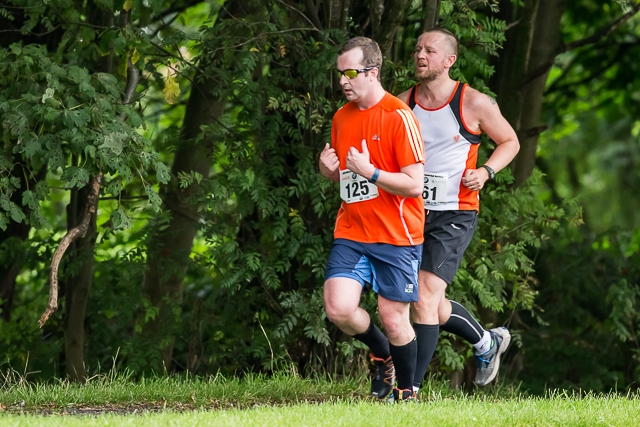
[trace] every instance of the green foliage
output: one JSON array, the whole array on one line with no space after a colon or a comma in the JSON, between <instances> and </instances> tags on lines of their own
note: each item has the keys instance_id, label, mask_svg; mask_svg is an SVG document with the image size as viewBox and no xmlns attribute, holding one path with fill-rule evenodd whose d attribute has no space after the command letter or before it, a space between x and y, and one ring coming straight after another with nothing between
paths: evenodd
<instances>
[{"instance_id":1,"label":"green foliage","mask_svg":"<svg viewBox=\"0 0 640 427\"><path fill-rule=\"evenodd\" d=\"M539 315L547 324L531 329L528 334L523 336L524 344L529 350L524 370L520 376L529 386L532 391L539 392L549 383L568 388L588 388L594 390L624 389L629 385L634 388L640 378L640 351L639 347L640 319L638 315L640 272L640 252L638 248L639 231L611 230L605 234L586 233L573 236L553 235L555 244L541 251L536 264L539 280L545 283L545 288L541 289L535 304L545 309ZM542 368L545 376L538 375Z\"/></svg>"},{"instance_id":2,"label":"green foliage","mask_svg":"<svg viewBox=\"0 0 640 427\"><path fill-rule=\"evenodd\" d=\"M215 266L217 272L210 294L203 300L208 312L221 313L221 321L239 325L236 332L214 320L210 326L225 332L214 335L207 352L210 356L209 364L230 367L254 364L256 369L271 368L287 355L303 366L309 361L306 370L314 369L317 358L331 348L337 330L328 330L322 300L322 279L333 230L333 216L339 205L336 188L317 173L317 156L328 139L331 116L335 108L330 70L335 60L335 49L329 41L330 33L296 32L283 31L294 17L273 3L273 22L263 22L259 19L225 20L204 31L201 49L207 59L205 71L221 83L214 90L215 99L228 99L231 107L220 122L206 129L204 138L216 138L215 175L202 178L194 202L206 216L209 225L202 229L208 243L207 262ZM225 353L229 347L235 349L231 366ZM195 178L184 175L185 186ZM241 44L243 49L231 49Z\"/></svg>"},{"instance_id":3,"label":"green foliage","mask_svg":"<svg viewBox=\"0 0 640 427\"><path fill-rule=\"evenodd\" d=\"M343 102L334 74L336 49L346 37L371 31L368 3L350 11L348 34L325 25L323 31L310 28L302 2L248 1L239 16L217 17L218 2L204 3L177 17L167 12L187 5L180 1L48 1L19 11L0 6L0 14L28 36L58 28L53 49L19 42L0 50L0 228L25 223L32 228L29 240L11 239L0 242L0 266L20 265L11 321L0 322L0 338L10 365L41 372L43 377L62 376L64 302L42 332L34 327L46 301L47 265L66 226L63 214L66 189L85 186L99 170L106 174L100 202L93 286L87 312L87 365L92 372L115 363L139 374L162 364L161 352L175 334L173 368L206 374L288 371L338 375L363 371L365 349L330 325L324 314L322 284L339 198L336 186L316 173L318 154L329 140L331 116ZM614 35L614 42L562 56L551 77L545 119L555 128L543 137L541 170L528 183L512 191L510 172L505 170L483 190L478 229L447 296L464 303L487 327L507 323L514 333L514 346L524 345L514 372L536 391L548 383L604 389L638 382L638 232L629 230L593 235L580 229L580 206L571 199L576 193L573 170L597 191L586 202L586 220L600 218L603 224L624 216L632 225L636 208L622 213L609 208L612 200L632 200L638 127L633 118L613 119L637 111L637 65L634 34ZM176 141L180 139L187 94L203 87L203 79L214 85L209 98L225 104L224 114L213 124L202 128L192 143L213 142L213 173L178 172L173 183L192 206L200 231L186 269L182 299L170 314L176 325L155 343L142 342L138 333L161 312L142 293L150 230L167 230L171 214L165 210L147 224L148 206L157 210L163 202L153 184L169 182ZM486 81L495 72L487 60L499 53L508 27L497 15L497 1L442 0L440 24L460 36L460 54L452 76L490 94ZM425 17L421 2L415 1L398 31L391 58L385 58L382 83L394 94L414 84L410 54ZM570 5L563 29L565 41L594 32L602 18L616 16L612 6L589 1L583 6ZM443 334L433 368L441 374L463 369L471 347ZM120 104L128 57L142 72L139 109ZM121 15L123 6L131 7L130 21L124 27L95 25L96 12ZM375 314L376 296L366 293L361 302L368 311ZM327 2L319 1L319 19L326 24ZM605 67L621 53L627 52L617 66ZM479 157L486 158L490 145L485 141ZM576 159L581 164L573 169L565 166ZM196 67L199 80L191 87Z\"/></svg>"},{"instance_id":4,"label":"green foliage","mask_svg":"<svg viewBox=\"0 0 640 427\"><path fill-rule=\"evenodd\" d=\"M514 181L506 168L497 175L495 181L490 181L481 194L482 200L477 229L472 241L466 252L462 265L447 293L448 297L459 302L478 316L486 328L508 324L513 316L522 311L530 312L535 316L539 308L536 303L539 290L539 283L534 266L534 255L540 250L549 246L551 235L561 229L575 228L582 223L580 206L573 200L564 201L563 206L555 206L545 201L539 195L544 188L541 174L537 169L525 184L514 190L508 187ZM449 348L449 341L440 340L438 351L444 372L459 369L466 355L465 350L456 358ZM511 326L511 333L520 334L517 327ZM465 343L463 349L469 349Z\"/></svg>"},{"instance_id":5,"label":"green foliage","mask_svg":"<svg viewBox=\"0 0 640 427\"><path fill-rule=\"evenodd\" d=\"M529 352L521 378L534 390L540 390L547 384L603 390L613 388L634 387L638 380L638 319L635 313L638 302L638 209L635 191L639 184L638 163L638 62L638 30L636 17L629 25L622 25L606 37L594 37L592 43L559 56L549 76L543 117L550 130L541 134L538 164L545 171L548 188L545 197L552 200L576 196L584 209L584 226L573 232L561 229L551 235L554 243L539 252L535 267L541 286L536 302L538 309L535 319L538 324L525 317L524 322L534 326L523 341ZM627 10L612 3L589 1L578 5L568 2L568 12L563 17L563 40L567 43L593 36ZM546 368L544 378L537 375L542 366ZM551 366L549 360L559 361ZM620 1L621 6L631 3Z\"/></svg>"},{"instance_id":6,"label":"green foliage","mask_svg":"<svg viewBox=\"0 0 640 427\"><path fill-rule=\"evenodd\" d=\"M39 181L34 189L23 188L16 175L24 175L33 178L44 170L57 177L64 188L83 187L101 170L110 180L109 189L120 188L135 179L148 177L149 170L161 170L157 177L165 182L168 178L165 166L158 162L157 155L148 141L137 132L137 125L142 122L133 108L120 104L120 84L112 75L99 73L92 75L82 68L57 64L50 59L44 47L36 45L23 46L14 43L9 49L0 50L0 108L3 117L0 138L3 142L0 199L0 227L5 228L10 219L17 222L27 221L36 228L48 226L40 208L41 202L48 199L48 190L44 181ZM10 200L14 192L22 193L22 206L29 206L30 218L26 217L21 207ZM160 201L157 194L147 183L145 188L154 207L159 207ZM126 219L119 221L119 225L126 223Z\"/></svg>"}]
</instances>

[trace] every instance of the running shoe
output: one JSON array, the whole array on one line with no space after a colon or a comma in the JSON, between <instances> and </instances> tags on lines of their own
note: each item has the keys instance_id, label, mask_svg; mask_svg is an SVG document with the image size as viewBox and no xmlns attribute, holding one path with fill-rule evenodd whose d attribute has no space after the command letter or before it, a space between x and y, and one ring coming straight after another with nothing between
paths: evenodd
<instances>
[{"instance_id":1,"label":"running shoe","mask_svg":"<svg viewBox=\"0 0 640 427\"><path fill-rule=\"evenodd\" d=\"M370 354L371 369L372 373L371 390L371 396L375 397L380 400L384 400L392 393L395 382L395 370L391 355L385 359L376 357L372 354Z\"/></svg>"},{"instance_id":2,"label":"running shoe","mask_svg":"<svg viewBox=\"0 0 640 427\"><path fill-rule=\"evenodd\" d=\"M501 356L506 350L510 342L511 337L509 331L504 327L500 327L489 330L492 340L492 347L486 352L481 354L475 353L478 363L476 375L474 382L480 386L485 386L494 380L498 372Z\"/></svg>"}]
</instances>

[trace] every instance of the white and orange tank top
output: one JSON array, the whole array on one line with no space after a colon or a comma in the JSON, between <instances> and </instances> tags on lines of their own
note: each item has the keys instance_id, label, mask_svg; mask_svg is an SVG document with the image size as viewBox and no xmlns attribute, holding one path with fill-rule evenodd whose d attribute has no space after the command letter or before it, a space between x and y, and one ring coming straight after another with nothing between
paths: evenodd
<instances>
[{"instance_id":1,"label":"white and orange tank top","mask_svg":"<svg viewBox=\"0 0 640 427\"><path fill-rule=\"evenodd\" d=\"M417 86L412 87L409 97L409 105L419 122L424 143L425 157L424 169L425 173L425 185L423 195L425 209L437 211L456 210L479 210L479 192L470 190L462 184L462 177L467 169L475 169L478 155L478 148L481 141L481 132L473 132L466 127L462 113L462 104L465 90L468 85L458 82L455 89L446 104L434 109L425 108L416 101Z\"/></svg>"}]
</instances>

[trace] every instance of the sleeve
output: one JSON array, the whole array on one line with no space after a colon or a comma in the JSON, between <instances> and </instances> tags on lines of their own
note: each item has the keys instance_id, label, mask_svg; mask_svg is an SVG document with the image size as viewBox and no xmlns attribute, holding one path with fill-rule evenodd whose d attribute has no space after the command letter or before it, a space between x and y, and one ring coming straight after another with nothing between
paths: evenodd
<instances>
[{"instance_id":1,"label":"sleeve","mask_svg":"<svg viewBox=\"0 0 640 427\"><path fill-rule=\"evenodd\" d=\"M416 163L424 163L424 146L419 122L413 112L408 109L399 109L395 110L398 115L395 136L397 143L393 145L396 147L396 153L398 164L400 168Z\"/></svg>"}]
</instances>

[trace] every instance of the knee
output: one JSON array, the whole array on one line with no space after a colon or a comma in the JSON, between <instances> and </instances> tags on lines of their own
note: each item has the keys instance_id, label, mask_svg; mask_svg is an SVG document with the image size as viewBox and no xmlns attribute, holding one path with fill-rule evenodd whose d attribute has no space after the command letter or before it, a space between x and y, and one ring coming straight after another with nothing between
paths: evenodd
<instances>
[{"instance_id":1,"label":"knee","mask_svg":"<svg viewBox=\"0 0 640 427\"><path fill-rule=\"evenodd\" d=\"M325 311L328 319L334 324L339 325L347 323L352 316L352 310L350 310L345 307L335 304L326 303L325 306Z\"/></svg>"},{"instance_id":2,"label":"knee","mask_svg":"<svg viewBox=\"0 0 640 427\"><path fill-rule=\"evenodd\" d=\"M420 300L431 305L437 305L445 293L448 284L442 279L434 274L429 272L421 272L419 279L419 284Z\"/></svg>"},{"instance_id":3,"label":"knee","mask_svg":"<svg viewBox=\"0 0 640 427\"><path fill-rule=\"evenodd\" d=\"M412 330L408 317L408 315L406 319L400 316L386 316L380 320L387 336L393 342L394 338L402 335L408 330Z\"/></svg>"},{"instance_id":4,"label":"knee","mask_svg":"<svg viewBox=\"0 0 640 427\"><path fill-rule=\"evenodd\" d=\"M442 297L440 293L435 292L431 292L425 289L423 292L422 288L419 295L419 300L413 304L413 309L420 312L429 311L437 311L439 303Z\"/></svg>"}]
</instances>

